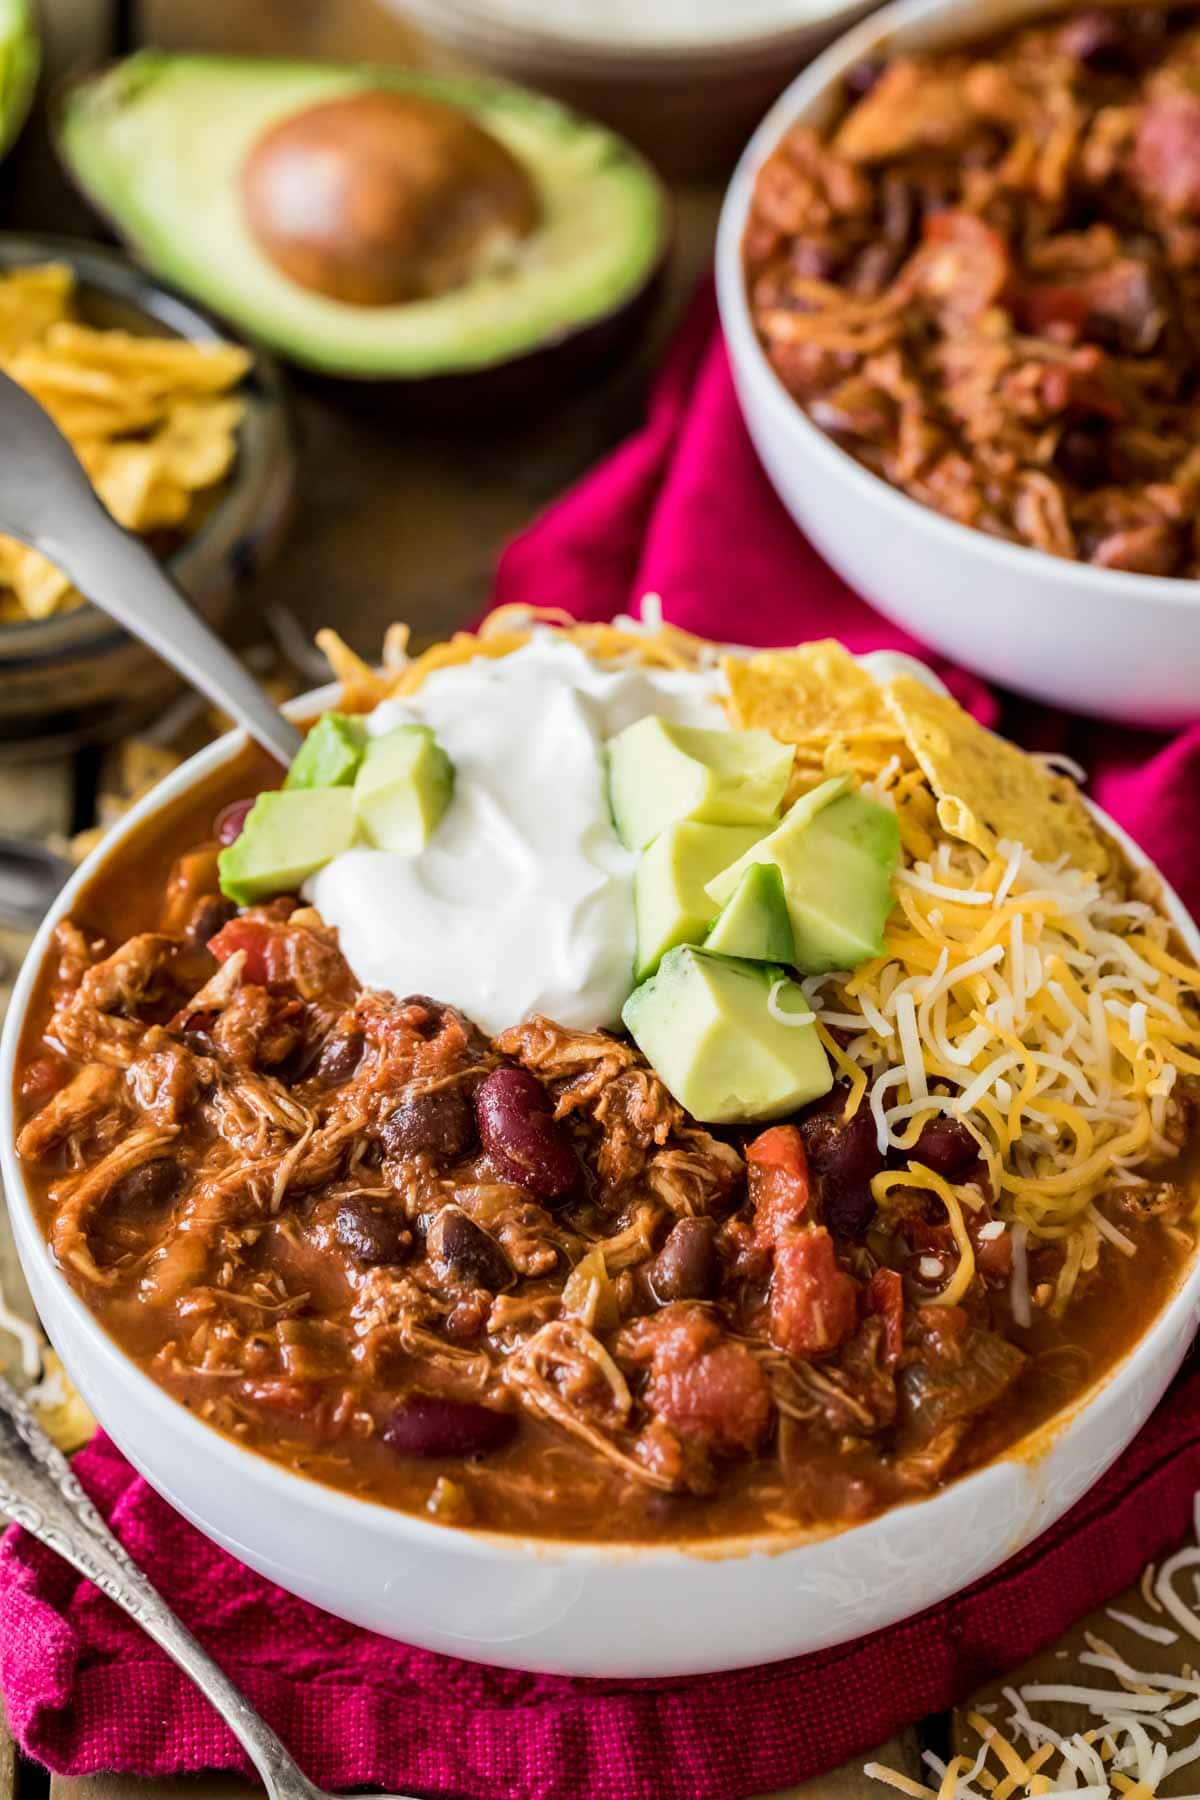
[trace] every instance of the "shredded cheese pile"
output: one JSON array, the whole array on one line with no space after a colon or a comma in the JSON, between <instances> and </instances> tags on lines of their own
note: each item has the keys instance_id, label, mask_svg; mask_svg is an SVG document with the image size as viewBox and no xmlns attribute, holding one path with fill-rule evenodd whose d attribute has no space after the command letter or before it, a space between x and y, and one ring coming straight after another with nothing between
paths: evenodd
<instances>
[{"instance_id":1,"label":"shredded cheese pile","mask_svg":"<svg viewBox=\"0 0 1200 1800\"><path fill-rule=\"evenodd\" d=\"M1077 1659L1090 1673L1083 1681L1037 1682L1002 1689L1008 1714L998 1719L999 1706L967 1711L966 1723L979 1741L976 1752L955 1756L948 1764L928 1750L923 1759L938 1785L928 1785L879 1763L865 1764L865 1774L913 1800L1031 1800L1035 1796L1071 1796L1073 1800L1152 1800L1178 1771L1194 1766L1200 1780L1200 1675L1189 1662L1171 1672L1136 1669L1107 1642L1090 1632L1084 1634L1089 1648ZM1197 1494L1194 1508L1196 1541L1143 1576L1142 1589L1148 1606L1180 1629L1111 1609L1114 1621L1156 1645L1173 1645L1183 1638L1200 1639L1200 1501ZM1049 1704L1078 1710L1087 1723L1066 1734L1038 1717L1036 1709ZM1193 1602L1184 1599L1178 1577L1192 1571ZM1175 1795L1175 1800L1200 1800L1195 1792Z\"/></svg>"},{"instance_id":2,"label":"shredded cheese pile","mask_svg":"<svg viewBox=\"0 0 1200 1800\"><path fill-rule=\"evenodd\" d=\"M912 1150L926 1122L940 1113L962 1120L978 1141L1000 1212L1014 1230L1014 1312L1020 1322L1030 1319L1025 1250L1028 1237L1067 1240L1052 1306L1061 1311L1081 1271L1095 1266L1102 1237L1129 1255L1135 1247L1094 1203L1107 1190L1136 1181L1139 1164L1173 1155L1171 1097L1178 1076L1200 1072L1200 1016L1194 1008L1200 973L1171 952L1169 922L1155 906L1059 862L1040 864L1018 844L1001 841L993 858L943 837L928 856L915 855L901 805L914 780L896 761L875 790L898 805L907 846L883 954L848 976L811 977L803 984L827 1050L850 1085L847 1112L869 1106L880 1149ZM973 1255L961 1215L976 1189L950 1188L919 1169L876 1177L875 1197L882 1207L899 1185L934 1187L946 1206L962 1255L941 1301L960 1299L973 1274Z\"/></svg>"}]
</instances>

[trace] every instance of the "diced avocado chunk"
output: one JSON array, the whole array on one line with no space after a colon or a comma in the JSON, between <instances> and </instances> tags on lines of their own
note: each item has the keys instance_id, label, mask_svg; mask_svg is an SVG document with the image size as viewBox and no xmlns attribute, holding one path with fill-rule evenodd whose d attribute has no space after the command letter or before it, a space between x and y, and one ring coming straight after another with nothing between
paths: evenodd
<instances>
[{"instance_id":1,"label":"diced avocado chunk","mask_svg":"<svg viewBox=\"0 0 1200 1800\"><path fill-rule=\"evenodd\" d=\"M326 715L309 731L286 776L284 786L288 789L309 789L352 785L363 758L368 738L365 720L352 715L331 713Z\"/></svg>"},{"instance_id":2,"label":"diced avocado chunk","mask_svg":"<svg viewBox=\"0 0 1200 1800\"><path fill-rule=\"evenodd\" d=\"M360 832L369 844L382 850L414 856L425 846L450 802L454 780L453 764L427 725L403 725L379 737L369 739L353 791Z\"/></svg>"},{"instance_id":3,"label":"diced avocado chunk","mask_svg":"<svg viewBox=\"0 0 1200 1800\"><path fill-rule=\"evenodd\" d=\"M355 809L351 789L338 788L266 792L258 796L238 838L219 853L218 867L222 892L240 905L251 905L281 893L297 892L307 878L351 846L355 836Z\"/></svg>"},{"instance_id":4,"label":"diced avocado chunk","mask_svg":"<svg viewBox=\"0 0 1200 1800\"><path fill-rule=\"evenodd\" d=\"M636 989L626 1002L622 1016L628 1030L676 1100L701 1122L724 1124L764 1120L786 1115L831 1090L833 1074L813 1024L781 1021L768 1004L774 988L776 1012L808 1013L801 988L774 969L754 962L724 958L683 945L666 953L655 975Z\"/></svg>"},{"instance_id":5,"label":"diced avocado chunk","mask_svg":"<svg viewBox=\"0 0 1200 1800\"><path fill-rule=\"evenodd\" d=\"M656 716L646 716L615 736L608 744L610 802L616 830L629 849L642 850L670 824L687 819L710 824L767 826L775 821L792 770L794 750L763 731L710 730L676 725Z\"/></svg>"},{"instance_id":6,"label":"diced avocado chunk","mask_svg":"<svg viewBox=\"0 0 1200 1800\"><path fill-rule=\"evenodd\" d=\"M848 776L839 776L829 779L795 801L775 830L762 836L740 859L721 872L709 882L707 890L710 898L722 908L729 902L746 871L756 863L782 863L781 850L786 850L807 827L822 808L847 792L850 785Z\"/></svg>"},{"instance_id":7,"label":"diced avocado chunk","mask_svg":"<svg viewBox=\"0 0 1200 1800\"><path fill-rule=\"evenodd\" d=\"M737 887L704 941L704 948L713 953L777 964L792 964L794 957L794 941L780 870L773 864L757 863L746 869Z\"/></svg>"},{"instance_id":8,"label":"diced avocado chunk","mask_svg":"<svg viewBox=\"0 0 1200 1800\"><path fill-rule=\"evenodd\" d=\"M640 858L635 877L635 912L637 929L636 980L643 980L655 971L664 952L681 943L700 944L713 918L714 907L705 890L705 883L729 862L741 856L762 834L761 827L708 825L686 820L665 829Z\"/></svg>"},{"instance_id":9,"label":"diced avocado chunk","mask_svg":"<svg viewBox=\"0 0 1200 1800\"><path fill-rule=\"evenodd\" d=\"M750 849L743 862L766 861L779 867L794 939L793 965L807 974L852 969L883 951L882 935L892 904L891 881L899 858L899 831L895 813L857 792L843 792L814 806L821 788L796 802L778 828ZM737 865L708 883L710 897L725 900Z\"/></svg>"}]
</instances>

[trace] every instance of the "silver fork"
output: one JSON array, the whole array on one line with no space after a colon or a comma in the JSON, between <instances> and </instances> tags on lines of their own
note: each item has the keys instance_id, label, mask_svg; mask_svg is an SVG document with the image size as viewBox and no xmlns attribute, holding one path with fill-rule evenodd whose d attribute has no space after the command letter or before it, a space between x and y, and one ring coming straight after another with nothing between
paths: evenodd
<instances>
[{"instance_id":1,"label":"silver fork","mask_svg":"<svg viewBox=\"0 0 1200 1800\"><path fill-rule=\"evenodd\" d=\"M9 1383L0 1379L0 1515L18 1524L62 1557L127 1613L156 1641L205 1695L241 1743L261 1777L270 1800L333 1800L331 1796L307 1779L277 1735L185 1627L111 1532L87 1497L63 1455L54 1446ZM411 1796L384 1796L376 1800L414 1800Z\"/></svg>"},{"instance_id":2,"label":"silver fork","mask_svg":"<svg viewBox=\"0 0 1200 1800\"><path fill-rule=\"evenodd\" d=\"M72 447L37 401L12 379L0 373L0 529L42 553L69 577L80 592L153 650L188 682L237 720L266 749L287 767L298 750L302 735L282 714L166 575L146 546L114 521L97 496Z\"/></svg>"}]
</instances>

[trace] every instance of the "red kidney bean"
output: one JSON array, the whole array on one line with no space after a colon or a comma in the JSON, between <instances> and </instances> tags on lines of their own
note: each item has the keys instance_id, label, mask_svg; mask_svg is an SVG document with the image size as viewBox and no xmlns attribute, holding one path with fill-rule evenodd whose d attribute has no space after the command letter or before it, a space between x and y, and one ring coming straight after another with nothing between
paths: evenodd
<instances>
[{"instance_id":1,"label":"red kidney bean","mask_svg":"<svg viewBox=\"0 0 1200 1800\"><path fill-rule=\"evenodd\" d=\"M884 1167L884 1158L878 1147L875 1128L869 1109L861 1105L849 1122L842 1118L847 1092L845 1084L839 1084L819 1104L800 1117L797 1122L804 1141L810 1172L833 1184L844 1186L867 1184Z\"/></svg>"},{"instance_id":2,"label":"red kidney bean","mask_svg":"<svg viewBox=\"0 0 1200 1800\"><path fill-rule=\"evenodd\" d=\"M1058 35L1058 47L1063 53L1090 68L1121 67L1129 48L1129 38L1123 22L1108 9L1097 7L1078 12L1063 26Z\"/></svg>"},{"instance_id":3,"label":"red kidney bean","mask_svg":"<svg viewBox=\"0 0 1200 1800\"><path fill-rule=\"evenodd\" d=\"M403 1098L380 1128L380 1137L388 1157L402 1158L425 1154L444 1160L452 1160L465 1154L474 1142L475 1130L470 1105L458 1088L441 1088Z\"/></svg>"},{"instance_id":4,"label":"red kidney bean","mask_svg":"<svg viewBox=\"0 0 1200 1800\"><path fill-rule=\"evenodd\" d=\"M513 1271L501 1247L495 1239L458 1206L451 1204L442 1208L430 1225L426 1237L427 1252L438 1271L471 1286L484 1288L494 1293L512 1285Z\"/></svg>"},{"instance_id":5,"label":"red kidney bean","mask_svg":"<svg viewBox=\"0 0 1200 1800\"><path fill-rule=\"evenodd\" d=\"M483 1147L501 1174L543 1200L562 1198L575 1186L579 1178L579 1164L566 1132L554 1118L547 1093L533 1075L522 1068L502 1067L493 1071L480 1085L475 1094L476 1119Z\"/></svg>"},{"instance_id":6,"label":"red kidney bean","mask_svg":"<svg viewBox=\"0 0 1200 1800\"><path fill-rule=\"evenodd\" d=\"M412 1235L398 1206L384 1204L374 1205L363 1199L349 1198L340 1203L334 1221L334 1234L340 1246L349 1252L360 1265L371 1267L402 1262L412 1244Z\"/></svg>"},{"instance_id":7,"label":"red kidney bean","mask_svg":"<svg viewBox=\"0 0 1200 1800\"><path fill-rule=\"evenodd\" d=\"M516 1433L516 1419L510 1414L500 1412L477 1403L426 1396L413 1396L399 1405L381 1434L383 1441L398 1454L419 1457L470 1457L484 1455L501 1447Z\"/></svg>"},{"instance_id":8,"label":"red kidney bean","mask_svg":"<svg viewBox=\"0 0 1200 1800\"><path fill-rule=\"evenodd\" d=\"M922 1130L913 1153L913 1158L944 1178L951 1181L966 1174L979 1157L979 1147L968 1128L961 1121L942 1115L930 1120Z\"/></svg>"},{"instance_id":9,"label":"red kidney bean","mask_svg":"<svg viewBox=\"0 0 1200 1800\"><path fill-rule=\"evenodd\" d=\"M684 1299L709 1299L716 1293L720 1279L720 1261L715 1247L713 1222L708 1218L692 1217L679 1220L650 1264L648 1274L651 1291L661 1305Z\"/></svg>"},{"instance_id":10,"label":"red kidney bean","mask_svg":"<svg viewBox=\"0 0 1200 1800\"><path fill-rule=\"evenodd\" d=\"M217 840L225 846L232 844L241 834L248 816L255 803L255 797L235 801L222 808L214 821L213 832Z\"/></svg>"},{"instance_id":11,"label":"red kidney bean","mask_svg":"<svg viewBox=\"0 0 1200 1800\"><path fill-rule=\"evenodd\" d=\"M869 1184L884 1166L884 1157L878 1148L874 1123L868 1110L861 1106L849 1122L842 1118L847 1092L846 1084L840 1084L798 1120L811 1173L820 1179L821 1216L838 1238L858 1238L866 1229L876 1208Z\"/></svg>"}]
</instances>

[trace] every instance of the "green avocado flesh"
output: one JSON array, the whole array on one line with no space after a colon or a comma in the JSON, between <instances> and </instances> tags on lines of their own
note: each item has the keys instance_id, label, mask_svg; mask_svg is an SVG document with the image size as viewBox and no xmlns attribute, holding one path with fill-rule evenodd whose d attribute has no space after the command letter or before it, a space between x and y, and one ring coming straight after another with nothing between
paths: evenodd
<instances>
[{"instance_id":1,"label":"green avocado flesh","mask_svg":"<svg viewBox=\"0 0 1200 1800\"><path fill-rule=\"evenodd\" d=\"M743 873L755 863L771 863L779 870L794 940L793 966L808 974L851 969L882 952L882 933L892 906L891 880L899 858L899 832L895 813L857 792L845 792L845 779L837 778L798 800L775 830L752 847L741 860L708 883L708 896L722 904L731 899Z\"/></svg>"},{"instance_id":2,"label":"green avocado flesh","mask_svg":"<svg viewBox=\"0 0 1200 1800\"><path fill-rule=\"evenodd\" d=\"M352 785L362 762L367 742L366 722L354 716L331 713L324 716L307 735L286 776L284 786L288 789L307 789Z\"/></svg>"},{"instance_id":3,"label":"green avocado flesh","mask_svg":"<svg viewBox=\"0 0 1200 1800\"><path fill-rule=\"evenodd\" d=\"M783 1117L829 1091L833 1077L814 1025L787 1023L773 1015L769 1001L774 988L777 1011L803 1014L808 1012L800 986L766 965L710 955L690 947L678 947L665 955L656 974L634 991L623 1008L622 1021L676 1100L703 1123L728 1124Z\"/></svg>"},{"instance_id":4,"label":"green avocado flesh","mask_svg":"<svg viewBox=\"0 0 1200 1800\"><path fill-rule=\"evenodd\" d=\"M296 362L352 378L413 378L489 367L553 343L617 310L643 288L660 261L666 229L662 190L648 166L617 136L543 97L485 78L436 75L402 68L269 61L145 51L74 87L63 101L59 145L72 176L150 268ZM514 155L531 178L540 200L541 220L509 263L439 297L383 306L352 305L306 290L281 273L256 245L243 213L239 183L244 161L264 131L314 104L381 88L422 96L461 108Z\"/></svg>"},{"instance_id":5,"label":"green avocado flesh","mask_svg":"<svg viewBox=\"0 0 1200 1800\"><path fill-rule=\"evenodd\" d=\"M616 830L628 849L643 849L671 824L684 819L720 825L774 824L791 773L795 751L762 731L709 730L676 725L656 716L646 716L620 733L607 744L610 802Z\"/></svg>"},{"instance_id":6,"label":"green avocado flesh","mask_svg":"<svg viewBox=\"0 0 1200 1800\"><path fill-rule=\"evenodd\" d=\"M40 62L39 44L28 0L0 0L0 152L6 149L16 137L27 115L35 89Z\"/></svg>"},{"instance_id":7,"label":"green avocado flesh","mask_svg":"<svg viewBox=\"0 0 1200 1800\"><path fill-rule=\"evenodd\" d=\"M641 981L654 972L664 954L678 944L702 942L713 917L714 907L705 890L706 881L744 853L763 834L760 827L715 826L685 820L664 830L641 857L635 875L635 909L637 936L635 979Z\"/></svg>"},{"instance_id":8,"label":"green avocado flesh","mask_svg":"<svg viewBox=\"0 0 1200 1800\"><path fill-rule=\"evenodd\" d=\"M222 893L245 907L280 893L295 892L309 876L352 845L356 828L353 791L345 786L320 789L270 791L260 794L248 816L240 836L220 853L218 866Z\"/></svg>"},{"instance_id":9,"label":"green avocado flesh","mask_svg":"<svg viewBox=\"0 0 1200 1800\"><path fill-rule=\"evenodd\" d=\"M355 813L362 836L374 848L413 856L423 848L443 815L453 793L454 771L450 758L437 743L431 727L408 724L369 741L353 790Z\"/></svg>"},{"instance_id":10,"label":"green avocado flesh","mask_svg":"<svg viewBox=\"0 0 1200 1800\"><path fill-rule=\"evenodd\" d=\"M713 953L777 964L792 964L795 954L794 939L780 870L773 864L755 863L746 870L732 896L720 914L704 942L704 948Z\"/></svg>"}]
</instances>

